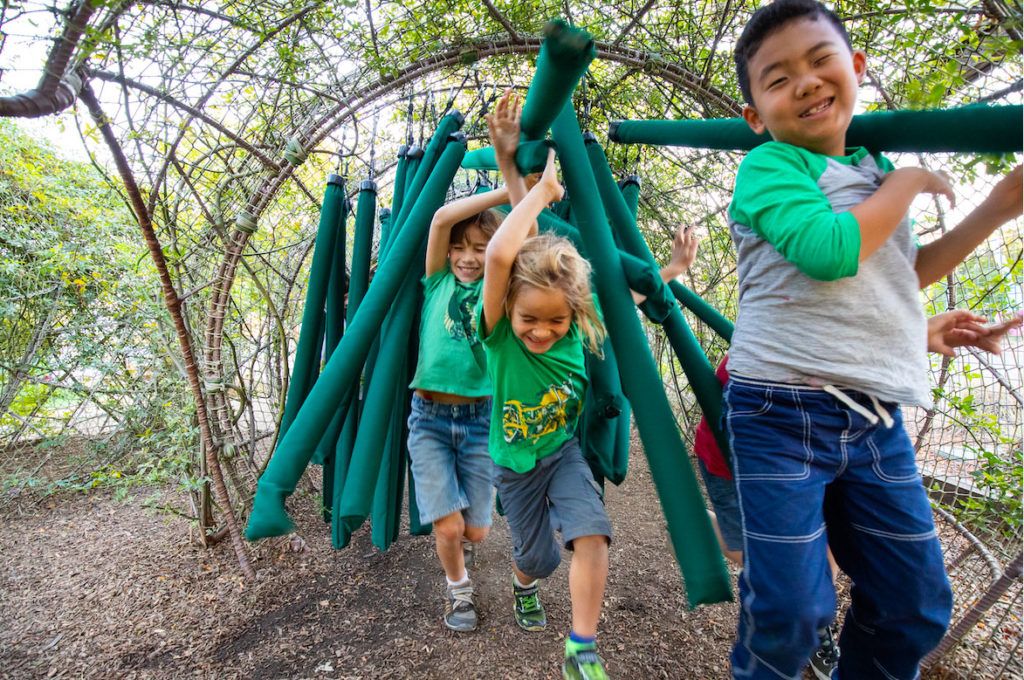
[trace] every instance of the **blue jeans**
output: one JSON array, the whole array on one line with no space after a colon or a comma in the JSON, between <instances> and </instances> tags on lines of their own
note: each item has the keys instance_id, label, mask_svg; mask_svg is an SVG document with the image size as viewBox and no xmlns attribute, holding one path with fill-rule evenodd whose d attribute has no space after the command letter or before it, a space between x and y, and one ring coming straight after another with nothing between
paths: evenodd
<instances>
[{"instance_id":1,"label":"blue jeans","mask_svg":"<svg viewBox=\"0 0 1024 680\"><path fill-rule=\"evenodd\" d=\"M492 464L488 451L488 437L491 403L490 399L468 404L452 405L437 403L414 394L408 423L409 431L408 446L411 470L415 481L420 520L424 525L461 510L466 526L491 527L494 492L492 482Z\"/></svg>"},{"instance_id":2,"label":"blue jeans","mask_svg":"<svg viewBox=\"0 0 1024 680\"><path fill-rule=\"evenodd\" d=\"M818 642L818 631L834 619L835 595L825 549L830 546L840 567L852 579L851 604L839 642L841 652L838 674L844 680L875 678L910 680L918 677L918 663L941 639L949 622L952 599L928 499L915 465L914 453L897 404L883 404L895 425L873 424L823 389L761 382L733 376L725 389L726 425L733 452L743 523L745 566L739 582L741 608L737 639L732 654L733 678L798 678ZM871 412L875 407L866 395L847 390L845 394Z\"/></svg>"}]
</instances>

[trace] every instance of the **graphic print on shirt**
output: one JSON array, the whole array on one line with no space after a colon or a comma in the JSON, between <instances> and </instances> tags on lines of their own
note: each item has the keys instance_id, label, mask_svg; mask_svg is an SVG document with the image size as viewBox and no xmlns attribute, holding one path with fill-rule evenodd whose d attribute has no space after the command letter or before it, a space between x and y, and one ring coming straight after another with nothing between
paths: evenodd
<instances>
[{"instance_id":1,"label":"graphic print on shirt","mask_svg":"<svg viewBox=\"0 0 1024 680\"><path fill-rule=\"evenodd\" d=\"M505 443L530 440L535 441L546 435L561 429L566 429L569 423L575 423L578 414L580 399L569 379L560 384L549 386L547 390L541 393L537 404L526 404L517 400L508 400L502 406L502 426Z\"/></svg>"},{"instance_id":2,"label":"graphic print on shirt","mask_svg":"<svg viewBox=\"0 0 1024 680\"><path fill-rule=\"evenodd\" d=\"M472 346L481 344L477 333L476 322L473 312L478 296L472 294L468 294L457 287L450 297L444 320L445 327L451 338L455 340L465 340Z\"/></svg>"}]
</instances>

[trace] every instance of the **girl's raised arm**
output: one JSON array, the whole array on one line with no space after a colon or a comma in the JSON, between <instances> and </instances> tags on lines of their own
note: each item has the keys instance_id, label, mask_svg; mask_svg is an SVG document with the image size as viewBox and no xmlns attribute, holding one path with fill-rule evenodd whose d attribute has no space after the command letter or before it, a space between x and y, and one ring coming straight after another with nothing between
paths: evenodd
<instances>
[{"instance_id":1,"label":"girl's raised arm","mask_svg":"<svg viewBox=\"0 0 1024 680\"><path fill-rule=\"evenodd\" d=\"M450 245L450 234L453 226L463 220L474 216L486 210L508 202L508 189L504 186L487 192L466 196L443 206L435 212L429 230L425 262L426 268L425 275L430 276L444 268Z\"/></svg>"},{"instance_id":2,"label":"girl's raised arm","mask_svg":"<svg viewBox=\"0 0 1024 680\"><path fill-rule=\"evenodd\" d=\"M537 217L548 204L561 199L565 192L557 180L553 150L549 150L546 167L540 180L512 210L490 240L486 253L482 298L483 306L484 334L489 335L500 319L505 316L504 307L512 266L525 240L530 236Z\"/></svg>"}]
</instances>

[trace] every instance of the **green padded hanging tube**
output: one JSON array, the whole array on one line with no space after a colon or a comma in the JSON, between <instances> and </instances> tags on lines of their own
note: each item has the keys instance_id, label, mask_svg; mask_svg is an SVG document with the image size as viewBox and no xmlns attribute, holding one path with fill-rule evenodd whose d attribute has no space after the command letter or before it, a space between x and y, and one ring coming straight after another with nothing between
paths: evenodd
<instances>
[{"instance_id":1,"label":"green padded hanging tube","mask_svg":"<svg viewBox=\"0 0 1024 680\"><path fill-rule=\"evenodd\" d=\"M718 381L703 349L677 306L673 304L667 316L660 322L693 390L699 405L706 416L716 441L727 459L731 459L728 441L720 427L722 408L722 387ZM604 151L595 140L585 145L589 162L595 177L610 223L618 234L626 252L644 261L656 271L657 264L639 231L623 197L610 171ZM664 298L672 299L668 291L663 289ZM651 299L649 303L654 304L657 300Z\"/></svg>"},{"instance_id":2,"label":"green padded hanging tube","mask_svg":"<svg viewBox=\"0 0 1024 680\"><path fill-rule=\"evenodd\" d=\"M685 582L688 601L691 606L731 599L728 574L702 500L701 494L640 323L637 318L607 220L597 199L598 190L574 111L568 104L558 115L552 127L552 134L560 149L562 170L595 273L594 279L608 327L614 329L610 336L619 360L623 387L634 409L634 414L666 519L669 533ZM615 186L615 196L622 198Z\"/></svg>"},{"instance_id":3,"label":"green padded hanging tube","mask_svg":"<svg viewBox=\"0 0 1024 680\"><path fill-rule=\"evenodd\" d=\"M279 441L284 438L315 382L319 367L324 325L324 312L337 232L337 227L345 201L345 193L339 176L331 175L338 181L329 181L325 189L307 288L299 339L291 374L292 378L288 390L284 412L279 429Z\"/></svg>"},{"instance_id":4,"label":"green padded hanging tube","mask_svg":"<svg viewBox=\"0 0 1024 680\"><path fill-rule=\"evenodd\" d=\"M528 140L537 140L545 137L553 121L565 104L570 101L577 84L596 54L593 38L585 31L571 27L561 19L548 21L544 28L545 37L537 57L536 70L523 104L520 123L522 135Z\"/></svg>"},{"instance_id":5,"label":"green padded hanging tube","mask_svg":"<svg viewBox=\"0 0 1024 680\"><path fill-rule=\"evenodd\" d=\"M548 150L555 146L551 140L544 139L530 141L524 140L518 145L515 156L515 161L520 174L525 175L543 171L546 163ZM496 171L498 167L494 147L484 147L467 153L462 164L462 169Z\"/></svg>"},{"instance_id":6,"label":"green padded hanging tube","mask_svg":"<svg viewBox=\"0 0 1024 680\"><path fill-rule=\"evenodd\" d=\"M358 200L350 279L349 300L346 319L347 325L351 325L369 284L369 274L376 210L377 188L374 182L367 180L361 184ZM335 469L332 489L330 494L332 525L332 546L338 549L348 546L350 535L344 528L344 523L337 521L336 508L338 500L343 489L358 426L361 404L358 394L353 393L348 404L342 404L341 410L344 414L344 423L335 451Z\"/></svg>"},{"instance_id":7,"label":"green padded hanging tube","mask_svg":"<svg viewBox=\"0 0 1024 680\"><path fill-rule=\"evenodd\" d=\"M854 115L846 139L847 147L863 146L875 152L923 152L1016 153L1024 149L1024 128L1021 124L1024 107L1017 105L992 106L978 104L950 109L888 111ZM727 150L749 150L771 139L768 134L756 135L742 118L708 120L634 120L613 122L609 132L609 140L620 143L638 143Z\"/></svg>"},{"instance_id":8,"label":"green padded hanging tube","mask_svg":"<svg viewBox=\"0 0 1024 680\"><path fill-rule=\"evenodd\" d=\"M670 281L669 287L676 299L702 321L706 324L717 334L728 342L731 342L734 326L732 322L693 291L678 281Z\"/></svg>"},{"instance_id":9,"label":"green padded hanging tube","mask_svg":"<svg viewBox=\"0 0 1024 680\"><path fill-rule=\"evenodd\" d=\"M420 250L421 256L419 266L410 262L402 287L396 297L381 332L380 356L390 358L386 361L379 361L367 386L365 402L337 514L349 531L354 531L363 523L370 512L382 462L387 434L395 399L396 384L405 379L407 371L404 360L413 317L416 311L417 293L423 272L424 242Z\"/></svg>"},{"instance_id":10,"label":"green padded hanging tube","mask_svg":"<svg viewBox=\"0 0 1024 680\"><path fill-rule=\"evenodd\" d=\"M324 361L328 360L343 335L346 315L345 296L348 285L346 267L346 238L347 221L351 205L346 197L343 203L338 225L326 304L326 321L324 355ZM331 512L331 502L330 495L333 491L334 455L337 439L341 429L340 411L314 454L313 462L318 462L323 465L322 478L322 514L325 522L330 522ZM342 182L342 192L347 195L342 178L338 177Z\"/></svg>"},{"instance_id":11,"label":"green padded hanging tube","mask_svg":"<svg viewBox=\"0 0 1024 680\"><path fill-rule=\"evenodd\" d=\"M450 137L434 173L430 176L409 215L407 236L396 240L391 254L379 269L354 319L293 423L299 423L301 427L284 435L259 482L245 536L251 540L288 533L294 526L284 509L284 498L292 493L331 417L342 397L358 384L359 375L368 350L413 258L421 249L419 245L424 242L431 218L441 204L465 151L465 140Z\"/></svg>"}]
</instances>

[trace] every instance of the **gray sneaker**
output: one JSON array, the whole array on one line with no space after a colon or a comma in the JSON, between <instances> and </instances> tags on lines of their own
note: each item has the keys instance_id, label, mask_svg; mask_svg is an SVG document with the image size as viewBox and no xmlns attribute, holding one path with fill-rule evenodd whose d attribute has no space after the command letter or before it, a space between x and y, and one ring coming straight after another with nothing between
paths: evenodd
<instances>
[{"instance_id":1,"label":"gray sneaker","mask_svg":"<svg viewBox=\"0 0 1024 680\"><path fill-rule=\"evenodd\" d=\"M539 598L539 581L536 581L532 586L521 588L513 582L514 594L514 614L517 624L524 630L533 632L543 630L546 626L546 614Z\"/></svg>"},{"instance_id":2,"label":"gray sneaker","mask_svg":"<svg viewBox=\"0 0 1024 680\"><path fill-rule=\"evenodd\" d=\"M468 632L477 629L478 618L473 599L473 584L468 580L464 585L447 587L445 612L443 618L444 623L449 629L460 632Z\"/></svg>"},{"instance_id":3,"label":"gray sneaker","mask_svg":"<svg viewBox=\"0 0 1024 680\"><path fill-rule=\"evenodd\" d=\"M810 668L816 680L830 680L834 671L838 665L840 651L835 638L835 632L832 625L819 631L820 646L812 655L810 661Z\"/></svg>"}]
</instances>

